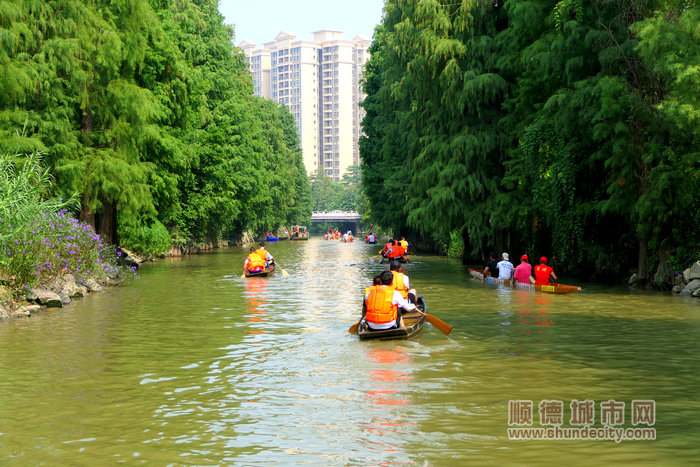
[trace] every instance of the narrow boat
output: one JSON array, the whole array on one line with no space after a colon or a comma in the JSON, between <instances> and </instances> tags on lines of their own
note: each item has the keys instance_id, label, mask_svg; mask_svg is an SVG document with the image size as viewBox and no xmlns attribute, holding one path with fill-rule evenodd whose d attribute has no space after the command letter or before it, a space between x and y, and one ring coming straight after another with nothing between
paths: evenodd
<instances>
[{"instance_id":1,"label":"narrow boat","mask_svg":"<svg viewBox=\"0 0 700 467\"><path fill-rule=\"evenodd\" d=\"M516 282L514 287L519 289L537 291L548 293L561 294L573 293L581 290L581 287L562 284L538 285ZM486 282L490 284L501 284L507 286L513 286L511 280L490 277L486 277ZM479 270L470 268L469 271L472 276L479 280L483 280L483 270Z\"/></svg>"},{"instance_id":2,"label":"narrow boat","mask_svg":"<svg viewBox=\"0 0 700 467\"><path fill-rule=\"evenodd\" d=\"M295 226L297 225L291 227L290 234L290 240L309 240L309 233L306 226Z\"/></svg>"},{"instance_id":3,"label":"narrow boat","mask_svg":"<svg viewBox=\"0 0 700 467\"><path fill-rule=\"evenodd\" d=\"M377 243L376 239L375 241L367 241L366 239L365 243L368 244L377 244Z\"/></svg>"},{"instance_id":4,"label":"narrow boat","mask_svg":"<svg viewBox=\"0 0 700 467\"><path fill-rule=\"evenodd\" d=\"M268 267L263 269L262 271L253 273L246 272L245 275L246 278L255 277L268 277L272 275L275 271L275 265L273 264Z\"/></svg>"},{"instance_id":5,"label":"narrow boat","mask_svg":"<svg viewBox=\"0 0 700 467\"><path fill-rule=\"evenodd\" d=\"M418 333L422 328L425 322L425 316L421 313L416 311L413 311L403 314L403 320L406 327L383 330L370 330L364 320L358 325L358 333L361 340L376 339L406 339ZM417 309L424 313L428 310L422 295L419 295L417 299Z\"/></svg>"},{"instance_id":6,"label":"narrow boat","mask_svg":"<svg viewBox=\"0 0 700 467\"><path fill-rule=\"evenodd\" d=\"M386 261L388 263L389 263L394 260L398 261L398 262L403 264L408 262L408 259L404 256L400 256L402 257L392 258L384 258L384 256L380 262L380 264L382 264Z\"/></svg>"}]
</instances>

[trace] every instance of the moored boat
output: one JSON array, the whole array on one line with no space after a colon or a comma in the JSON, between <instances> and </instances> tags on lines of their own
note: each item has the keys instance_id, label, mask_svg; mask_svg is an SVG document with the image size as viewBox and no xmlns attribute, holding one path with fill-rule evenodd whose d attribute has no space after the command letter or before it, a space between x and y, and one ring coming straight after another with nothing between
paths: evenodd
<instances>
[{"instance_id":1,"label":"moored boat","mask_svg":"<svg viewBox=\"0 0 700 467\"><path fill-rule=\"evenodd\" d=\"M262 271L258 272L248 273L250 272L245 272L245 276L246 278L255 277L268 277L272 275L275 271L275 266L276 265L272 264L268 267L263 269Z\"/></svg>"},{"instance_id":2,"label":"moored boat","mask_svg":"<svg viewBox=\"0 0 700 467\"><path fill-rule=\"evenodd\" d=\"M403 314L403 320L406 327L382 330L370 330L363 319L358 327L358 333L361 340L376 339L405 339L413 336L421 330L425 322L425 317L423 314L428 310L422 295L418 295L416 308L424 313L413 311Z\"/></svg>"},{"instance_id":3,"label":"moored boat","mask_svg":"<svg viewBox=\"0 0 700 467\"><path fill-rule=\"evenodd\" d=\"M519 289L537 291L547 293L564 294L577 292L581 290L581 287L562 284L538 285L516 282L514 286L510 280L490 277L486 277L486 282L490 284L501 284L507 286L512 286ZM483 272L484 271L470 268L469 271L472 276L479 280L483 280Z\"/></svg>"}]
</instances>

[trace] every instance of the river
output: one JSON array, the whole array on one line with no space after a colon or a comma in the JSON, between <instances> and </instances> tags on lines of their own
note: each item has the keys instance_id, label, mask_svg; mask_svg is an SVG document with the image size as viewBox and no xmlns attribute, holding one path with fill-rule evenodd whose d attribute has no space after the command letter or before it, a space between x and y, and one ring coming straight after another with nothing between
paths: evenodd
<instances>
[{"instance_id":1,"label":"river","mask_svg":"<svg viewBox=\"0 0 700 467\"><path fill-rule=\"evenodd\" d=\"M402 341L361 341L346 331L359 317L362 293L372 276L386 267L373 259L378 246L313 239L309 241L270 243L269 249L286 272L264 279L240 279L245 250L237 247L144 265L134 283L80 299L60 310L38 312L32 318L0 321L0 457L2 465L98 465L118 463L160 465L445 465L641 464L658 465L700 463L700 300L667 294L576 283L584 289L575 295L550 295L478 283L457 261L435 256L417 256L405 267L413 285L425 297L430 313L455 327L448 337L428 323L417 337ZM657 440L509 440L508 428L544 428L556 426L557 406L565 427L572 427L572 403L593 402L593 427L603 431L602 416L617 428L655 428ZM652 401L638 406L637 426L632 427L633 401Z\"/></svg>"}]
</instances>

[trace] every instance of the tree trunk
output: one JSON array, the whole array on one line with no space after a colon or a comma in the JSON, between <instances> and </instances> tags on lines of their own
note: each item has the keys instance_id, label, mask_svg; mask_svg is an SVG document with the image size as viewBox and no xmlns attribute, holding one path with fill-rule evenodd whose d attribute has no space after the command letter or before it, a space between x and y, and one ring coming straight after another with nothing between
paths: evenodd
<instances>
[{"instance_id":1,"label":"tree trunk","mask_svg":"<svg viewBox=\"0 0 700 467\"><path fill-rule=\"evenodd\" d=\"M640 286L648 286L650 282L649 272L648 249L647 240L646 235L642 234L639 240L638 268L637 274L638 276L638 282Z\"/></svg>"},{"instance_id":2,"label":"tree trunk","mask_svg":"<svg viewBox=\"0 0 700 467\"><path fill-rule=\"evenodd\" d=\"M117 215L116 206L112 203L102 199L102 211L95 215L96 223L96 231L104 238L107 243L117 245L119 241L117 231Z\"/></svg>"}]
</instances>

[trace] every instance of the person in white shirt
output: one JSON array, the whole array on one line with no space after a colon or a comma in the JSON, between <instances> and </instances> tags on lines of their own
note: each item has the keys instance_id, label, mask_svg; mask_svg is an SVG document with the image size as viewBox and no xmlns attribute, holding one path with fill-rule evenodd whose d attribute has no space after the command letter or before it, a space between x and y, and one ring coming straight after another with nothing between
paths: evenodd
<instances>
[{"instance_id":1,"label":"person in white shirt","mask_svg":"<svg viewBox=\"0 0 700 467\"><path fill-rule=\"evenodd\" d=\"M503 260L497 263L498 272L498 276L500 279L504 279L508 280L512 278L514 268L513 264L509 260L509 254L504 252L502 255Z\"/></svg>"}]
</instances>

